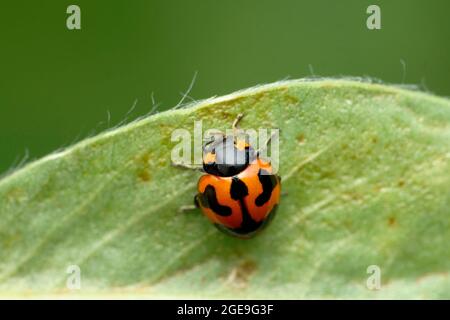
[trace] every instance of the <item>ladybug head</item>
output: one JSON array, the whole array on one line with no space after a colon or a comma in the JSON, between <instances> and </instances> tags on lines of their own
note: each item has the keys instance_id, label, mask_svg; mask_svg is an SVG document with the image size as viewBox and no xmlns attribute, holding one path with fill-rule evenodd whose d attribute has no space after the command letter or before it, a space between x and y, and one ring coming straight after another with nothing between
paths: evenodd
<instances>
[{"instance_id":1,"label":"ladybug head","mask_svg":"<svg viewBox=\"0 0 450 320\"><path fill-rule=\"evenodd\" d=\"M221 136L207 143L203 149L203 167L206 172L213 175L225 177L233 176L239 173L248 167L249 164L256 159L256 152L248 143L245 139L239 139L233 136Z\"/></svg>"}]
</instances>

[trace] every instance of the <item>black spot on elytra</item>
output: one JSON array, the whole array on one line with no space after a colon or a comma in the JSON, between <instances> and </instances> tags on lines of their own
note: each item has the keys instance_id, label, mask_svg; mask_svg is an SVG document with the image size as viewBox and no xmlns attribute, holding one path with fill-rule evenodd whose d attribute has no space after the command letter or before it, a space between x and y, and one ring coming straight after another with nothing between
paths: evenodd
<instances>
[{"instance_id":1,"label":"black spot on elytra","mask_svg":"<svg viewBox=\"0 0 450 320\"><path fill-rule=\"evenodd\" d=\"M230 195L233 200L237 200L242 199L246 196L248 195L248 189L246 185L243 181L236 177L233 177L232 180L230 191Z\"/></svg>"},{"instance_id":2,"label":"black spot on elytra","mask_svg":"<svg viewBox=\"0 0 450 320\"><path fill-rule=\"evenodd\" d=\"M242 214L242 222L240 227L238 228L233 229L233 230L236 234L245 235L252 233L258 230L263 222L264 221L257 222L253 220L249 213L245 203L243 199L239 199L240 202Z\"/></svg>"},{"instance_id":3,"label":"black spot on elytra","mask_svg":"<svg viewBox=\"0 0 450 320\"><path fill-rule=\"evenodd\" d=\"M239 228L232 229L232 232L236 234L236 235L245 236L252 233L256 232L262 225L263 221L258 222L254 221L249 213L244 199L249 193L248 188L244 182L237 177L233 177L231 186L230 191L230 195L232 199L239 201L241 209L242 215L242 222Z\"/></svg>"},{"instance_id":4,"label":"black spot on elytra","mask_svg":"<svg viewBox=\"0 0 450 320\"><path fill-rule=\"evenodd\" d=\"M257 206L262 206L269 201L270 198L272 194L273 189L274 189L278 182L276 176L263 169L260 169L258 173L258 177L263 189L263 191L255 200L256 207Z\"/></svg>"},{"instance_id":5,"label":"black spot on elytra","mask_svg":"<svg viewBox=\"0 0 450 320\"><path fill-rule=\"evenodd\" d=\"M203 193L199 193L198 196L198 200L203 207L208 208L209 208L214 211L217 215L224 216L229 216L233 213L230 207L221 205L218 201L215 188L211 185L208 185Z\"/></svg>"},{"instance_id":6,"label":"black spot on elytra","mask_svg":"<svg viewBox=\"0 0 450 320\"><path fill-rule=\"evenodd\" d=\"M223 232L227 234L235 237L248 239L253 237L259 232L266 228L273 219L277 211L277 205L275 205L272 210L264 220L258 223L257 223L252 220L254 224L248 224L243 222L242 226L238 228L234 229L228 228L224 226L219 224L215 224L216 228Z\"/></svg>"}]
</instances>

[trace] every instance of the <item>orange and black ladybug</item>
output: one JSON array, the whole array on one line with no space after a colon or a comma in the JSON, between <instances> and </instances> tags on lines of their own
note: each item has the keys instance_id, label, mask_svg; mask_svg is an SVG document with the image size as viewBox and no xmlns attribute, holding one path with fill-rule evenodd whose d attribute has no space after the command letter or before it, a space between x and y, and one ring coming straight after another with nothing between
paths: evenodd
<instances>
[{"instance_id":1,"label":"orange and black ladybug","mask_svg":"<svg viewBox=\"0 0 450 320\"><path fill-rule=\"evenodd\" d=\"M241 139L236 134L230 135L220 134L203 146L203 162L202 171L207 173L200 177L198 184L198 193L194 199L195 207L199 207L207 218L220 230L230 235L242 238L250 238L267 226L274 216L280 199L281 185L281 180L279 176L273 173L271 164L259 157L259 152L249 145L246 139ZM232 125L234 130L241 117L241 113Z\"/></svg>"}]
</instances>

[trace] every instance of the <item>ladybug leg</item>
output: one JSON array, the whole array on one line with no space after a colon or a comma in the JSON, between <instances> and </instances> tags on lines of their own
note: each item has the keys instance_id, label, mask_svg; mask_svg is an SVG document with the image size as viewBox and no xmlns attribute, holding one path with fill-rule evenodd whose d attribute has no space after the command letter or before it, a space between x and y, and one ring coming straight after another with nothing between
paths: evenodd
<instances>
[{"instance_id":1,"label":"ladybug leg","mask_svg":"<svg viewBox=\"0 0 450 320\"><path fill-rule=\"evenodd\" d=\"M218 135L223 136L226 134L222 131L217 129L208 129L207 131L207 135L210 136L216 136Z\"/></svg>"},{"instance_id":2,"label":"ladybug leg","mask_svg":"<svg viewBox=\"0 0 450 320\"><path fill-rule=\"evenodd\" d=\"M203 166L201 165L196 165L179 162L176 162L172 161L171 164L171 166L185 169L193 170L197 171L204 172L203 170Z\"/></svg>"},{"instance_id":3,"label":"ladybug leg","mask_svg":"<svg viewBox=\"0 0 450 320\"><path fill-rule=\"evenodd\" d=\"M184 213L192 211L200 207L199 204L198 196L197 194L194 198L194 204L190 205L184 205L180 207L178 211L181 213Z\"/></svg>"},{"instance_id":4,"label":"ladybug leg","mask_svg":"<svg viewBox=\"0 0 450 320\"><path fill-rule=\"evenodd\" d=\"M281 189L280 195L283 196L287 196L289 194L288 191L282 190ZM281 178L278 174L277 177L279 181L280 184L281 182Z\"/></svg>"},{"instance_id":5,"label":"ladybug leg","mask_svg":"<svg viewBox=\"0 0 450 320\"><path fill-rule=\"evenodd\" d=\"M181 213L186 213L197 209L197 206L193 205L184 205L180 207L179 206L178 212Z\"/></svg>"},{"instance_id":6,"label":"ladybug leg","mask_svg":"<svg viewBox=\"0 0 450 320\"><path fill-rule=\"evenodd\" d=\"M211 129L207 130L205 137L203 140L206 144L208 142L215 141L217 136L218 137L219 137L218 141L219 140L226 136L226 135L223 131L215 129Z\"/></svg>"},{"instance_id":7,"label":"ladybug leg","mask_svg":"<svg viewBox=\"0 0 450 320\"><path fill-rule=\"evenodd\" d=\"M276 133L272 133L271 135L265 142L257 151L257 155L259 156L261 152L261 151L266 150L269 144L271 143L272 139L273 138L279 134Z\"/></svg>"}]
</instances>

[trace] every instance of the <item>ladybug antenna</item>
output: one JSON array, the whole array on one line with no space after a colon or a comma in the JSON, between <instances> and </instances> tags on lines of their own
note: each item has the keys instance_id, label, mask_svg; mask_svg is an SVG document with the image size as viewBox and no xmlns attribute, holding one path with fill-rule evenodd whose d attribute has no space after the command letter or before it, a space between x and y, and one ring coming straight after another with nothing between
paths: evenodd
<instances>
[{"instance_id":1,"label":"ladybug antenna","mask_svg":"<svg viewBox=\"0 0 450 320\"><path fill-rule=\"evenodd\" d=\"M241 120L244 116L244 114L243 113L239 113L233 122L232 126L233 132L233 133L235 136L238 129L238 125Z\"/></svg>"}]
</instances>

